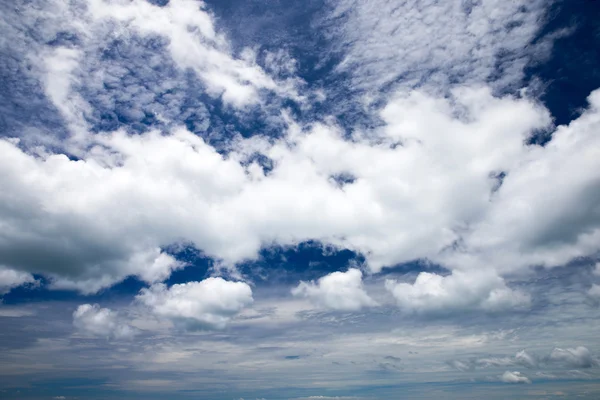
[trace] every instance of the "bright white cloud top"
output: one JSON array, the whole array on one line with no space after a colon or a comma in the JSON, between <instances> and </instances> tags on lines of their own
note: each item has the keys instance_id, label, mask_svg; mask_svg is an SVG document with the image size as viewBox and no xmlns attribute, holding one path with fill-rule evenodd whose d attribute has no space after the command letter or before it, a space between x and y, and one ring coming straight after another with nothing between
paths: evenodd
<instances>
[{"instance_id":1,"label":"bright white cloud top","mask_svg":"<svg viewBox=\"0 0 600 400\"><path fill-rule=\"evenodd\" d=\"M349 311L357 311L364 307L376 306L377 304L364 290L362 282L362 274L360 270L352 268L345 272L334 272L321 278L316 282L301 282L297 287L292 290L292 295L305 297L324 307L336 310Z\"/></svg>"},{"instance_id":2,"label":"bright white cloud top","mask_svg":"<svg viewBox=\"0 0 600 400\"><path fill-rule=\"evenodd\" d=\"M169 288L162 284L154 285L147 289L143 289L136 299L150 308L153 313L159 316L168 318L192 328L213 328L222 329L234 315L253 302L251 287L242 282L229 282L219 278L208 278L200 282L188 282L184 284L176 284Z\"/></svg>"},{"instance_id":3,"label":"bright white cloud top","mask_svg":"<svg viewBox=\"0 0 600 400\"><path fill-rule=\"evenodd\" d=\"M77 161L56 153L31 154L18 147L18 140L2 140L2 179L3 226L0 262L11 269L54 276L57 287L73 287L89 293L111 285L132 274L149 282L160 281L181 265L159 249L185 240L230 265L256 256L260 247L269 243L294 244L311 238L364 253L371 271L420 258L431 259L453 270L472 271L489 267L501 274L537 265L555 266L595 252L600 221L594 217L600 145L596 130L600 127L599 92L590 96L590 109L570 125L557 128L551 142L543 148L524 144L533 131L549 126L547 111L530 100L509 98L497 99L484 89L464 89L455 93L454 104L415 93L394 99L381 113L387 124L374 135L365 133L350 140L342 137L339 127L318 124L303 132L292 122L285 137L271 142L259 138L237 139L226 156L181 127L167 134L128 135L122 131L89 136L89 148ZM255 162L244 162L257 151L272 159L275 167L267 176ZM330 177L346 172L355 179L340 188ZM24 255L21 248L36 249ZM505 173L501 183L495 176Z\"/></svg>"}]
</instances>

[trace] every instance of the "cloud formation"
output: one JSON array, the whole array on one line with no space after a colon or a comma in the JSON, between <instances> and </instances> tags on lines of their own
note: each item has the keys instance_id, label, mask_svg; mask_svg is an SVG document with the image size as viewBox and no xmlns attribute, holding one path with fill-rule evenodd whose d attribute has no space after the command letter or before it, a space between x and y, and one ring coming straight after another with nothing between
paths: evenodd
<instances>
[{"instance_id":1,"label":"cloud formation","mask_svg":"<svg viewBox=\"0 0 600 400\"><path fill-rule=\"evenodd\" d=\"M81 304L73 313L73 324L77 330L84 334L109 339L127 339L132 337L136 334L136 330L129 325L123 318L119 316L117 312L107 308L102 308L97 304Z\"/></svg>"},{"instance_id":2,"label":"cloud formation","mask_svg":"<svg viewBox=\"0 0 600 400\"><path fill-rule=\"evenodd\" d=\"M378 305L365 291L362 282L362 273L359 269L351 268L346 272L335 272L319 278L317 282L302 282L291 291L293 295L307 298L320 306L334 310L349 311L357 311L365 307L370 307Z\"/></svg>"},{"instance_id":3,"label":"cloud formation","mask_svg":"<svg viewBox=\"0 0 600 400\"><path fill-rule=\"evenodd\" d=\"M497 276L493 271L487 270L472 271L466 272L456 270L451 275L443 276L426 272L420 272L413 284L389 280L385 282L386 289L392 293L399 307L405 310L420 313L428 313L444 312L471 309L481 309L487 311L499 311L514 308L520 308L528 305L530 300L527 295L507 287L503 279Z\"/></svg>"},{"instance_id":4,"label":"cloud formation","mask_svg":"<svg viewBox=\"0 0 600 400\"><path fill-rule=\"evenodd\" d=\"M235 282L227 281L221 278L208 278L199 282L189 282L182 284L176 284L169 287L163 284L156 284L146 289L142 289L136 299L149 308L151 312L157 316L167 318L187 329L223 329L230 320L245 307L249 306L253 302L252 291L249 285L243 282Z\"/></svg>"},{"instance_id":5,"label":"cloud formation","mask_svg":"<svg viewBox=\"0 0 600 400\"><path fill-rule=\"evenodd\" d=\"M432 90L443 90L459 82L464 85L498 80L501 86L519 82L523 75L523 69L530 59L536 56L535 52L548 51L543 47L528 46L541 27L548 2L540 1L455 0L441 2L412 0L399 3L387 0L377 0L366 2L358 0L330 1L332 12L327 18L332 26L331 35L345 57L338 69L351 74L353 85L376 96L390 84L394 87L402 86L411 88L424 86Z\"/></svg>"},{"instance_id":6,"label":"cloud formation","mask_svg":"<svg viewBox=\"0 0 600 400\"><path fill-rule=\"evenodd\" d=\"M574 348L566 348L568 349L554 348L549 357L550 361L562 363L573 368L588 368L598 365L598 361L590 352L586 347L580 346Z\"/></svg>"},{"instance_id":7,"label":"cloud formation","mask_svg":"<svg viewBox=\"0 0 600 400\"><path fill-rule=\"evenodd\" d=\"M272 142L259 137L237 140L226 156L184 128L165 134L152 132L139 136L120 131L93 136L94 143L78 161L61 154L29 154L14 140L1 140L0 183L9 190L2 192L0 215L5 228L0 236L0 262L12 269L52 276L56 287L76 288L89 294L134 274L150 283L162 280L182 265L160 249L175 243L189 243L230 265L256 256L262 246L270 243L291 244L313 239L365 253L370 270L427 257L453 270L461 269L456 278L434 278L443 282L465 282L467 272L482 268L501 274L537 264L558 265L595 251L599 225L592 208L598 191L593 167L598 162L595 129L599 123L600 92L590 95L590 109L570 125L559 127L547 147L525 146L524 141L534 130L548 125L547 111L527 99L495 98L485 89L457 90L452 102L415 93L397 98L382 111L387 123L374 143L372 135L347 141L336 126L317 124L305 132L290 120L286 137ZM470 301L489 309L508 301L507 292L493 272L484 272L479 286L496 290L490 298L474 293ZM249 157L257 151L274 161L269 173ZM341 185L330 177L348 173L355 179ZM554 206L541 217L542 204L551 198ZM547 185L549 178L562 185Z\"/></svg>"},{"instance_id":8,"label":"cloud formation","mask_svg":"<svg viewBox=\"0 0 600 400\"><path fill-rule=\"evenodd\" d=\"M517 371L506 371L501 377L502 382L509 383L522 383L531 384L531 380L527 377L521 373Z\"/></svg>"},{"instance_id":9,"label":"cloud formation","mask_svg":"<svg viewBox=\"0 0 600 400\"><path fill-rule=\"evenodd\" d=\"M34 284L37 282L32 275L28 273L14 270L6 268L0 266L0 295L6 294L13 288L26 284Z\"/></svg>"}]
</instances>

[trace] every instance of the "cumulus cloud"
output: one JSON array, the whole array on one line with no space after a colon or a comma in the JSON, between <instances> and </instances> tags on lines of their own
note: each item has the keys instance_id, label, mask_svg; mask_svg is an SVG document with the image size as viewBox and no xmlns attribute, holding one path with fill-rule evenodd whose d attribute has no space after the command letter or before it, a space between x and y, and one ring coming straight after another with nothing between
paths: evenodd
<instances>
[{"instance_id":1,"label":"cumulus cloud","mask_svg":"<svg viewBox=\"0 0 600 400\"><path fill-rule=\"evenodd\" d=\"M501 271L517 270L527 265L542 264L551 266L563 264L576 257L593 254L597 249L596 241L600 234L599 224L600 218L596 205L600 191L600 184L596 173L580 173L596 165L599 147L594 137L600 123L600 91L594 91L588 98L590 105L588 110L567 126L559 126L553 134L553 139L544 147L532 146L509 172L486 213L486 217L472 227L472 231L464 236L464 246L470 250L461 255L452 254L450 264L466 266L489 265ZM548 203L552 197L552 206Z\"/></svg>"},{"instance_id":2,"label":"cumulus cloud","mask_svg":"<svg viewBox=\"0 0 600 400\"><path fill-rule=\"evenodd\" d=\"M127 339L132 337L136 334L136 330L127 323L117 312L107 308L102 308L97 304L82 304L73 312L73 324L83 334L100 337L118 339Z\"/></svg>"},{"instance_id":3,"label":"cumulus cloud","mask_svg":"<svg viewBox=\"0 0 600 400\"><path fill-rule=\"evenodd\" d=\"M580 346L574 348L565 348L567 349L557 348L553 349L549 357L549 361L558 362L574 368L589 368L598 365L598 361L586 347Z\"/></svg>"},{"instance_id":4,"label":"cumulus cloud","mask_svg":"<svg viewBox=\"0 0 600 400\"><path fill-rule=\"evenodd\" d=\"M149 105L170 93L175 73L167 73L155 93L140 83L143 77L130 75L125 66L111 61L106 68L99 66L108 55L101 52L116 30L124 39L157 40L161 52L167 52L176 71L193 71L209 95L237 109L261 102L263 90L294 98L293 83L275 79L257 65L250 49L234 56L226 37L220 34L204 4L189 0L172 0L163 8L141 0L127 2L88 0L73 3L57 2L61 16L42 6L27 21L43 21L44 34L63 44L34 46L46 94L65 119L72 136L61 142L69 157L56 147L28 146L13 140L0 140L0 184L7 190L0 194L0 263L12 270L49 276L54 287L93 293L132 275L152 284L163 280L183 265L162 250L175 243L187 243L230 266L256 256L263 245L293 245L305 240L317 240L364 254L371 271L417 259L430 259L456 272L449 277L422 275L407 293L416 300L435 282L444 290L433 299L451 298L452 285L468 285L466 275L481 269L496 271L485 276L461 306L496 310L527 301L506 287L500 276L535 265L559 265L597 251L600 222L596 208L598 197L598 138L600 91L590 95L590 108L568 126L559 127L546 147L526 146L527 137L552 125L548 112L529 98L493 97L491 87L457 87L441 98L424 89L395 91L378 115L383 123L379 128L349 135L333 123L299 125L288 116L276 116L288 122L279 139L231 139L224 153L190 131L165 124L166 131L132 135L119 131L90 133L87 115L106 109L119 102ZM434 15L460 17L456 31L462 39L442 49L465 59L471 52L459 46L482 49L469 69L486 78L501 46L519 48L532 37L542 6L536 2L523 11L520 2L508 4L485 1L466 7L452 2L427 10L409 2L385 15L417 13L432 23ZM405 40L401 24L389 21L363 25L381 28L396 40ZM436 50L448 35L437 33L424 59L445 60ZM294 73L293 61L282 55L269 57L269 64L283 63L288 76ZM126 107L124 119L139 120L152 110ZM270 160L273 168L267 173L252 157L258 154ZM487 42L488 32L502 32L502 40ZM365 5L342 2L339 7L361 9ZM421 65L422 56L407 57L400 57ZM60 41L62 31L72 33L73 38ZM347 49L352 53L362 45L358 41ZM158 59L148 60L147 65L161 65ZM118 90L121 80L131 83ZM352 66L351 53L344 65ZM373 18L369 8L363 18ZM94 102L84 92L94 92ZM95 79L84 78L90 70Z\"/></svg>"},{"instance_id":5,"label":"cumulus cloud","mask_svg":"<svg viewBox=\"0 0 600 400\"><path fill-rule=\"evenodd\" d=\"M493 270L500 274L537 264L556 265L596 251L599 226L593 210L596 191L597 135L592 134L600 123L600 91L590 96L591 108L569 126L560 127L547 147L526 146L523 141L535 130L548 124L548 112L527 99L496 98L486 89L457 90L452 101L415 93L397 98L381 112L387 122L374 141L372 136L358 136L350 142L337 126L317 124L307 131L290 121L286 137L270 142L259 137L238 140L227 155L220 154L201 138L182 128L164 134L129 135L121 131L93 136L94 144L77 161L60 154L29 155L15 141L1 140L0 183L9 190L2 191L0 214L4 229L0 236L0 262L9 268L51 276L57 287L76 288L89 294L133 274L150 283L160 281L182 265L160 249L179 242L189 243L230 265L256 256L261 246L272 243L293 244L310 238L364 253L370 270L426 257L459 272L448 277L424 274L407 294L414 299L434 282L443 289L432 301L453 297L453 288L472 286L473 292L456 302L492 310L526 300L508 290ZM274 167L268 174L248 157L258 151L272 160ZM330 178L345 172L356 179L340 185ZM537 207L551 197L552 208ZM471 282L470 272L481 277L481 282ZM499 183L498 172L505 171L505 177ZM549 179L562 184L547 185Z\"/></svg>"},{"instance_id":6,"label":"cumulus cloud","mask_svg":"<svg viewBox=\"0 0 600 400\"><path fill-rule=\"evenodd\" d=\"M351 311L356 311L366 307L376 306L378 304L365 292L362 281L362 273L359 269L351 268L346 272L334 272L320 278L315 282L301 282L297 287L292 290L292 295L305 297L309 299L320 306L336 310Z\"/></svg>"},{"instance_id":7,"label":"cumulus cloud","mask_svg":"<svg viewBox=\"0 0 600 400\"><path fill-rule=\"evenodd\" d=\"M235 282L227 281L221 278L208 278L199 282L189 282L182 284L176 284L170 287L163 284L156 284L147 289L142 289L140 293L136 298L140 303L150 308L151 312L158 316L170 319L186 328L195 329L222 329L239 312L253 302L252 291L249 285L243 282Z\"/></svg>"},{"instance_id":8,"label":"cumulus cloud","mask_svg":"<svg viewBox=\"0 0 600 400\"><path fill-rule=\"evenodd\" d=\"M468 309L480 309L488 311L498 311L506 309L522 307L529 304L529 297L521 292L513 290L506 286L504 280L496 275L493 271L480 270L467 272L455 271L450 275L444 276L426 272L421 272L413 284L387 279L385 285L387 290L391 292L396 300L399 307L406 310L421 313L459 310Z\"/></svg>"},{"instance_id":9,"label":"cumulus cloud","mask_svg":"<svg viewBox=\"0 0 600 400\"><path fill-rule=\"evenodd\" d=\"M506 371L501 377L502 382L509 383L524 383L531 384L531 380L518 371Z\"/></svg>"},{"instance_id":10,"label":"cumulus cloud","mask_svg":"<svg viewBox=\"0 0 600 400\"><path fill-rule=\"evenodd\" d=\"M0 295L6 294L12 289L20 286L26 284L36 284L37 282L31 274L6 268L0 265Z\"/></svg>"}]
</instances>

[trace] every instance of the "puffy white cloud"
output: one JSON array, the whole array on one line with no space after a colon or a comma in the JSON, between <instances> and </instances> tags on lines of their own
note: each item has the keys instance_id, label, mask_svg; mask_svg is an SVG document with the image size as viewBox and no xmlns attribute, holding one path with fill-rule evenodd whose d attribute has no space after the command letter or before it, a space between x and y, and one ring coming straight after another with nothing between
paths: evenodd
<instances>
[{"instance_id":1,"label":"puffy white cloud","mask_svg":"<svg viewBox=\"0 0 600 400\"><path fill-rule=\"evenodd\" d=\"M544 147L535 146L527 148L513 168L507 169L507 175L486 212L486 216L471 226L467 233L463 235L465 252L448 255L446 263L452 266L473 267L477 265L487 265L503 272L520 269L530 265L561 265L576 257L593 254L598 248L597 243L600 236L600 214L597 207L600 191L600 181L596 172L600 166L598 137L595 133L600 126L600 91L594 91L588 98L590 105L588 110L567 126L561 126L556 129L550 142Z\"/></svg>"},{"instance_id":2,"label":"puffy white cloud","mask_svg":"<svg viewBox=\"0 0 600 400\"><path fill-rule=\"evenodd\" d=\"M506 309L527 306L530 300L528 296L518 291L513 290L506 286L505 281L490 270L478 270L469 272L455 271L450 275L444 276L426 272L420 272L413 284L387 279L385 288L390 291L396 300L399 307L406 310L421 313L447 311L467 309L482 309L488 311L498 311Z\"/></svg>"},{"instance_id":3,"label":"puffy white cloud","mask_svg":"<svg viewBox=\"0 0 600 400\"><path fill-rule=\"evenodd\" d=\"M506 371L501 377L502 382L509 383L525 383L530 384L531 380L518 371Z\"/></svg>"},{"instance_id":4,"label":"puffy white cloud","mask_svg":"<svg viewBox=\"0 0 600 400\"><path fill-rule=\"evenodd\" d=\"M563 363L574 368L589 368L598 364L598 360L594 357L586 347L580 346L577 347L564 349L555 347L548 358L552 361Z\"/></svg>"},{"instance_id":5,"label":"puffy white cloud","mask_svg":"<svg viewBox=\"0 0 600 400\"><path fill-rule=\"evenodd\" d=\"M286 136L278 140L241 139L232 144L232 151L224 156L194 134L180 128L167 134L128 135L120 131L93 136L93 144L77 161L60 154L29 155L14 141L0 140L0 184L7 189L0 194L0 262L9 268L52 276L57 287L77 288L87 294L134 274L151 283L162 280L182 265L159 249L174 243L187 242L230 265L256 256L261 246L273 243L292 244L312 239L363 252L371 270L424 257L461 272L450 278L423 275L409 294L417 300L421 289L438 281L446 293L455 285L472 286L474 292L458 303L492 309L525 300L504 287L500 278L487 271L507 272L538 264L552 266L596 251L600 224L593 209L596 190L598 136L600 92L593 92L590 109L568 127L559 127L547 147L525 146L524 141L532 132L549 124L548 112L527 99L494 98L487 89L455 90L453 99L438 99L415 92L397 97L382 112L387 124L372 135L357 135L350 142L336 126L317 124L307 131L291 122ZM274 169L266 176L256 163L245 163L256 150L273 159ZM330 178L345 173L356 178L341 187ZM482 278L482 282L470 282L470 273ZM493 175L506 172L502 183ZM554 206L539 207L551 198Z\"/></svg>"},{"instance_id":6,"label":"puffy white cloud","mask_svg":"<svg viewBox=\"0 0 600 400\"><path fill-rule=\"evenodd\" d=\"M176 323L181 323L184 327L192 329L199 328L209 328L220 329L224 328L231 318L253 302L252 291L249 285L243 282L233 282L211 277L199 282L189 282L182 284L176 284L170 287L163 284L156 284L147 289L142 289L136 299L144 305L148 306L155 315L173 320Z\"/></svg>"},{"instance_id":7,"label":"puffy white cloud","mask_svg":"<svg viewBox=\"0 0 600 400\"><path fill-rule=\"evenodd\" d=\"M73 312L73 325L82 333L89 335L108 338L121 339L131 338L136 334L136 330L124 321L117 312L107 308L102 308L97 304L82 304Z\"/></svg>"},{"instance_id":8,"label":"puffy white cloud","mask_svg":"<svg viewBox=\"0 0 600 400\"><path fill-rule=\"evenodd\" d=\"M24 272L18 271L3 267L0 264L0 295L6 294L12 289L19 286L26 284L34 284L37 282L31 274Z\"/></svg>"},{"instance_id":9,"label":"puffy white cloud","mask_svg":"<svg viewBox=\"0 0 600 400\"><path fill-rule=\"evenodd\" d=\"M362 273L359 269L351 268L346 272L334 272L319 278L317 282L302 282L292 290L292 295L305 297L309 299L320 306L336 310L351 311L356 311L366 307L376 306L378 304L365 292L362 281Z\"/></svg>"}]
</instances>

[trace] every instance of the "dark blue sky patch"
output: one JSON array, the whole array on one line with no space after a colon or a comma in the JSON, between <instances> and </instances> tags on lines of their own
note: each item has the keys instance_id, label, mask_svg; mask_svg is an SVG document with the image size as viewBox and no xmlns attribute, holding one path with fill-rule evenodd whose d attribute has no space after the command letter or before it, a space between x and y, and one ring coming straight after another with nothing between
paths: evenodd
<instances>
[{"instance_id":1,"label":"dark blue sky patch","mask_svg":"<svg viewBox=\"0 0 600 400\"><path fill-rule=\"evenodd\" d=\"M570 34L564 34L554 41L553 47L547 59L532 63L526 69L526 83L535 83L534 79L540 81L534 85L538 87L540 99L549 110L554 118L556 125L566 124L578 116L587 105L586 99L590 92L600 87L600 53L597 46L600 41L600 2L592 0L581 0L573 1L563 0L552 4L548 14L546 24L539 34L534 43L542 41L564 29L571 30ZM547 142L550 138L541 138L540 144Z\"/></svg>"},{"instance_id":2,"label":"dark blue sky patch","mask_svg":"<svg viewBox=\"0 0 600 400\"><path fill-rule=\"evenodd\" d=\"M50 283L49 279L43 276L36 275L35 278L40 282L39 286L26 285L14 288L8 293L3 296L3 303L7 305L13 305L51 301L62 301L88 303L94 303L117 302L125 299L129 300L131 296L137 294L141 288L149 286L135 277L128 277L124 280L108 288L104 289L93 295L83 295L76 291L72 290L58 290L49 288Z\"/></svg>"},{"instance_id":3,"label":"dark blue sky patch","mask_svg":"<svg viewBox=\"0 0 600 400\"><path fill-rule=\"evenodd\" d=\"M331 181L340 188L342 188L346 185L354 183L356 181L356 177L349 173L340 173L338 174L332 175L330 178Z\"/></svg>"},{"instance_id":4,"label":"dark blue sky patch","mask_svg":"<svg viewBox=\"0 0 600 400\"><path fill-rule=\"evenodd\" d=\"M294 246L273 246L261 249L258 260L244 262L238 266L240 272L256 285L276 286L297 284L301 280L315 280L329 273L339 271L346 271L352 262L358 265L364 264L364 257L347 249L338 249L320 243L316 241L307 241Z\"/></svg>"},{"instance_id":5,"label":"dark blue sky patch","mask_svg":"<svg viewBox=\"0 0 600 400\"><path fill-rule=\"evenodd\" d=\"M169 0L147 0L149 3L158 6L163 7L169 4Z\"/></svg>"},{"instance_id":6,"label":"dark blue sky patch","mask_svg":"<svg viewBox=\"0 0 600 400\"><path fill-rule=\"evenodd\" d=\"M408 262L386 267L381 270L377 275L380 276L390 277L399 276L412 276L416 277L420 272L429 272L444 276L449 274L451 272L443 267L428 260L414 260Z\"/></svg>"},{"instance_id":7,"label":"dark blue sky patch","mask_svg":"<svg viewBox=\"0 0 600 400\"><path fill-rule=\"evenodd\" d=\"M66 31L62 31L57 33L55 37L50 40L46 43L48 46L55 47L71 47L76 46L81 44L80 38L74 33Z\"/></svg>"},{"instance_id":8,"label":"dark blue sky patch","mask_svg":"<svg viewBox=\"0 0 600 400\"><path fill-rule=\"evenodd\" d=\"M273 169L275 165L274 161L268 157L262 154L258 153L254 153L246 160L241 165L247 166L253 163L255 163L261 167L266 177Z\"/></svg>"},{"instance_id":9,"label":"dark blue sky patch","mask_svg":"<svg viewBox=\"0 0 600 400\"><path fill-rule=\"evenodd\" d=\"M166 250L179 261L183 262L187 265L183 269L177 270L173 272L165 283L169 286L176 284L184 283L192 281L200 281L210 276L211 272L214 267L214 260L204 254L192 246L185 246L182 248L170 250Z\"/></svg>"}]
</instances>

